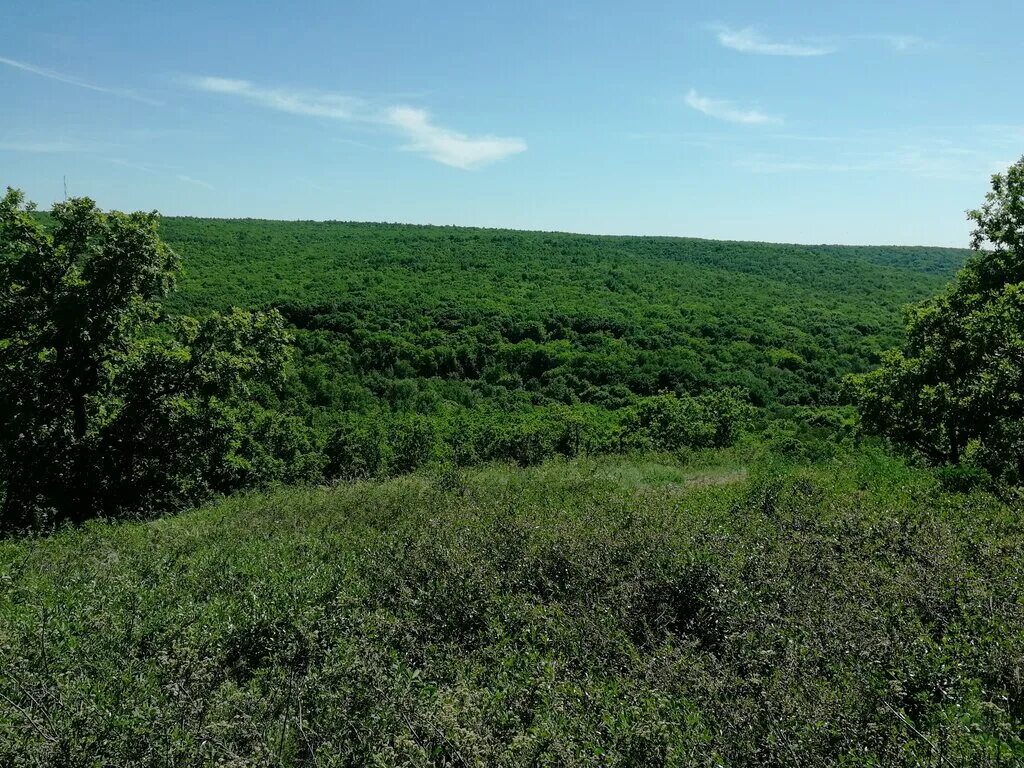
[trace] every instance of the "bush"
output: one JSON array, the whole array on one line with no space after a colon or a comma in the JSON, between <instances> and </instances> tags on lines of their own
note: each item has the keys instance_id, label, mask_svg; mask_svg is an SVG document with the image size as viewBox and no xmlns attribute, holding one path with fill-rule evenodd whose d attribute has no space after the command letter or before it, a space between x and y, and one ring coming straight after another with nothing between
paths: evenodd
<instances>
[{"instance_id":1,"label":"bush","mask_svg":"<svg viewBox=\"0 0 1024 768\"><path fill-rule=\"evenodd\" d=\"M343 421L334 427L324 449L326 464L324 471L325 479L349 481L377 477L387 473L391 454L387 431L382 415L373 414L360 418L353 417Z\"/></svg>"},{"instance_id":2,"label":"bush","mask_svg":"<svg viewBox=\"0 0 1024 768\"><path fill-rule=\"evenodd\" d=\"M642 449L660 451L673 451L685 448L725 447L733 443L749 415L749 408L737 391L726 390L693 397L679 397L675 395L661 395L643 399L627 413L623 428L627 445Z\"/></svg>"},{"instance_id":3,"label":"bush","mask_svg":"<svg viewBox=\"0 0 1024 768\"><path fill-rule=\"evenodd\" d=\"M982 493L946 495L928 471L910 471L892 458L871 452L847 454L841 467L755 465L749 481L712 463L695 472L734 479L727 485L696 484L693 469L624 459L561 461L528 469L491 468L325 489L288 489L227 499L205 509L142 525L93 523L52 537L0 542L0 752L9 765L412 765L827 766L1018 765L1024 763L1024 693L1019 672L1024 649L1024 526L1017 511Z\"/></svg>"}]
</instances>

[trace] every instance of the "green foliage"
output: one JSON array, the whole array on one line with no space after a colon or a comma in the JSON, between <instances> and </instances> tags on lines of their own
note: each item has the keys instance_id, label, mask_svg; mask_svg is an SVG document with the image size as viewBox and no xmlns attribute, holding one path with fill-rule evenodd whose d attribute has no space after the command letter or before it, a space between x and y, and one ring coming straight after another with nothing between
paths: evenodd
<instances>
[{"instance_id":1,"label":"green foliage","mask_svg":"<svg viewBox=\"0 0 1024 768\"><path fill-rule=\"evenodd\" d=\"M749 415L749 409L740 393L735 391L720 391L694 397L681 398L666 395L644 399L633 408L626 420L625 429L628 444L638 445L649 450L671 451L683 448L725 447L733 443L738 432Z\"/></svg>"},{"instance_id":2,"label":"green foliage","mask_svg":"<svg viewBox=\"0 0 1024 768\"><path fill-rule=\"evenodd\" d=\"M378 411L367 414L350 413L326 429L324 478L329 481L375 478L415 471L421 467L445 464L467 466L496 461L532 466L553 458L638 451L682 452L688 449L731 446L743 430L751 408L736 391L722 391L691 398L666 395L640 399L634 407L613 412L594 406L543 406L511 414L487 408L452 408L432 418L419 413Z\"/></svg>"},{"instance_id":3,"label":"green foliage","mask_svg":"<svg viewBox=\"0 0 1024 768\"><path fill-rule=\"evenodd\" d=\"M969 214L976 226L971 242L976 252L947 291L912 308L907 319L907 338L902 350L887 353L880 368L854 381L854 390L867 426L916 451L936 464L966 461L1012 483L1024 482L1024 157L1005 173L995 175L984 205Z\"/></svg>"},{"instance_id":4,"label":"green foliage","mask_svg":"<svg viewBox=\"0 0 1024 768\"><path fill-rule=\"evenodd\" d=\"M16 765L372 765L873 766L1024 764L1022 510L985 493L988 468L1020 480L1024 428L1020 413L1023 162L1002 178L977 213L976 254L949 293L913 310L905 349L858 383L865 424L959 466L916 471L864 444L854 409L837 405L842 374L866 370L899 340L898 307L932 293L962 260L960 251L813 247L360 224L166 219L160 230L184 261L183 291L171 294L178 260L157 235L156 214L105 214L77 199L38 216L12 191L0 206L0 390L0 485L4 527L44 526L94 515L148 516L218 494L285 482L302 487L236 496L179 517L145 523L90 523L43 538L0 539L0 763Z\"/></svg>"},{"instance_id":5,"label":"green foliage","mask_svg":"<svg viewBox=\"0 0 1024 768\"><path fill-rule=\"evenodd\" d=\"M334 428L328 440L324 451L327 461L325 475L327 480L356 480L382 476L386 474L390 461L388 435L379 417L347 419Z\"/></svg>"},{"instance_id":6,"label":"green foliage","mask_svg":"<svg viewBox=\"0 0 1024 768\"><path fill-rule=\"evenodd\" d=\"M678 238L602 237L553 233L328 222L225 221L166 218L160 232L182 257L185 267L180 290L166 301L174 311L196 315L228 306L277 307L296 328L296 378L288 392L290 405L330 413L387 410L412 411L434 416L448 404L521 412L537 406L587 404L615 410L632 405L637 398L668 392L692 396L737 386L756 405L835 404L842 375L874 367L881 351L900 342L900 307L934 293L962 262L965 252L947 249L855 248L722 242Z\"/></svg>"},{"instance_id":7,"label":"green foliage","mask_svg":"<svg viewBox=\"0 0 1024 768\"><path fill-rule=\"evenodd\" d=\"M935 285L959 261L959 251L782 246L661 238L620 238L448 228L326 223L161 219L161 233L182 257L181 291L169 293L178 260L157 236L154 214L102 214L87 200L57 206L49 216L34 215L11 196L5 204L6 315L2 354L13 391L30 392L10 408L7 448L6 524L15 526L104 514L145 514L186 505L207 495L280 482L326 482L393 475L436 464L463 466L497 460L532 466L553 457L640 450L679 451L734 443L747 420L747 405L833 404L840 374L869 367L880 349L896 341L895 309ZM68 298L59 308L26 278L48 239L57 238L49 264ZM27 335L33 310L66 327L63 348ZM295 356L282 354L288 337L294 339ZM14 420L28 418L32 426L14 429ZM44 413L28 416L31 398ZM233 305L265 310L240 313Z\"/></svg>"},{"instance_id":8,"label":"green foliage","mask_svg":"<svg viewBox=\"0 0 1024 768\"><path fill-rule=\"evenodd\" d=\"M5 394L0 409L1 528L41 527L100 514L141 514L191 503L212 491L230 490L246 483L252 428L259 406L254 400L256 382L272 382L284 365L287 336L278 312L217 312L201 320L185 317L157 325L159 302L170 289L178 269L176 256L158 239L156 214L101 213L87 197L57 204L45 228L17 191L9 190L0 203L0 387Z\"/></svg>"},{"instance_id":9,"label":"green foliage","mask_svg":"<svg viewBox=\"0 0 1024 768\"><path fill-rule=\"evenodd\" d=\"M946 494L926 471L913 471L875 451L843 453L818 466L790 466L773 453L760 460L731 448L684 467L662 459L558 461L530 469L494 467L323 489L294 489L230 498L200 510L144 524L93 523L46 538L0 541L0 762L13 765L401 765L826 766L1020 765L1024 760L1024 691L1019 670L1024 648L1024 516L984 493Z\"/></svg>"},{"instance_id":10,"label":"green foliage","mask_svg":"<svg viewBox=\"0 0 1024 768\"><path fill-rule=\"evenodd\" d=\"M938 249L806 247L669 238L626 238L454 228L307 222L226 221L162 219L161 232L182 256L185 268L180 290L164 300L168 311L198 315L233 305L278 308L293 326L296 352L287 379L267 404L294 432L281 457L240 458L229 487L280 481L295 455L304 469L291 475L326 482L393 475L435 464L465 466L497 460L528 466L553 458L637 450L684 451L733 443L747 422L747 404L772 408L808 404L831 407L839 394L835 383L844 372L869 369L881 349L898 341L898 307L935 289L960 261L962 252Z\"/></svg>"}]
</instances>

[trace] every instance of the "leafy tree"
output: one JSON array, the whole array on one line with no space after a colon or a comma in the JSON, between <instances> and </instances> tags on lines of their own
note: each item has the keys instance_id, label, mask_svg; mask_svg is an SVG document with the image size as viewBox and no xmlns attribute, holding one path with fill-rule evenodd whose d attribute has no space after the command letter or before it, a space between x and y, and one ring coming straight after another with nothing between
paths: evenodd
<instances>
[{"instance_id":1,"label":"leafy tree","mask_svg":"<svg viewBox=\"0 0 1024 768\"><path fill-rule=\"evenodd\" d=\"M711 391L695 397L667 394L645 398L631 409L624 425L627 441L640 447L670 452L682 448L725 447L732 444L749 415L749 407L739 390Z\"/></svg>"},{"instance_id":2,"label":"leafy tree","mask_svg":"<svg viewBox=\"0 0 1024 768\"><path fill-rule=\"evenodd\" d=\"M945 293L911 308L908 315L905 347L887 353L879 369L853 379L854 391L866 426L898 443L913 448L935 464L954 464L969 460L1012 482L1024 481L1024 157L1003 174L993 175L992 188L981 207L968 213L975 226L970 244L976 252Z\"/></svg>"},{"instance_id":3,"label":"leafy tree","mask_svg":"<svg viewBox=\"0 0 1024 768\"><path fill-rule=\"evenodd\" d=\"M19 191L9 189L0 202L0 390L5 394L0 404L0 527L21 528L131 509L162 509L231 484L227 477L246 430L245 401L253 382L268 381L281 372L287 340L279 314L234 311L198 320L185 317L168 326L158 325L160 300L172 289L179 265L175 254L159 240L157 213L102 213L88 197L56 204L48 220L36 214Z\"/></svg>"}]
</instances>

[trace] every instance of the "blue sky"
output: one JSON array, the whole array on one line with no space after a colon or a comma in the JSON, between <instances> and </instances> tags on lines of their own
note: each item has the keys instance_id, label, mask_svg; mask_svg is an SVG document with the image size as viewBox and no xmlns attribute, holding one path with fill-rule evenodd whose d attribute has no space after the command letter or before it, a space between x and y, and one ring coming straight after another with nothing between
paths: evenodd
<instances>
[{"instance_id":1,"label":"blue sky","mask_svg":"<svg viewBox=\"0 0 1024 768\"><path fill-rule=\"evenodd\" d=\"M963 211L980 203L992 174L1024 155L1024 48L1015 41L1024 23L1024 3L1012 2L634 2L519 0L514 3L446 2L299 2L148 2L7 0L0 9L0 183L21 188L42 206L62 197L65 174L72 194L89 194L105 207L207 216L393 221L631 234L659 234L770 241L966 245L969 229Z\"/></svg>"}]
</instances>

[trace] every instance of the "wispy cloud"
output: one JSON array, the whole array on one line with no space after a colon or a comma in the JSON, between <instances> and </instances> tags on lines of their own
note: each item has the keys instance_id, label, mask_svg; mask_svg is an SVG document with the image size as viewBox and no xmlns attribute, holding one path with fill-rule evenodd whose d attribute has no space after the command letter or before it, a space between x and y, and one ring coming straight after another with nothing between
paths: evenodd
<instances>
[{"instance_id":1,"label":"wispy cloud","mask_svg":"<svg viewBox=\"0 0 1024 768\"><path fill-rule=\"evenodd\" d=\"M3 57L0 57L0 63L28 73L85 89L126 98L159 107L160 102L142 95L130 90L97 85L74 76L26 63Z\"/></svg>"},{"instance_id":2,"label":"wispy cloud","mask_svg":"<svg viewBox=\"0 0 1024 768\"><path fill-rule=\"evenodd\" d=\"M216 77L186 78L185 82L202 91L239 97L256 104L272 109L293 114L348 120L352 120L359 105L359 100L339 95L277 89L260 88L248 81Z\"/></svg>"},{"instance_id":3,"label":"wispy cloud","mask_svg":"<svg viewBox=\"0 0 1024 768\"><path fill-rule=\"evenodd\" d=\"M405 133L411 141L405 149L422 152L433 159L444 164L465 169L476 168L524 151L528 148L522 139L485 136L472 138L462 133L435 125L425 110L409 107L393 107L386 112L386 122Z\"/></svg>"},{"instance_id":4,"label":"wispy cloud","mask_svg":"<svg viewBox=\"0 0 1024 768\"><path fill-rule=\"evenodd\" d=\"M136 162L114 157L105 157L106 161L120 166L151 174L160 174L161 170L149 164Z\"/></svg>"},{"instance_id":5,"label":"wispy cloud","mask_svg":"<svg viewBox=\"0 0 1024 768\"><path fill-rule=\"evenodd\" d=\"M266 108L293 114L326 118L396 130L409 140L403 148L423 154L440 163L462 169L475 169L527 150L526 142L519 138L484 135L475 137L436 124L426 110L404 105L377 107L360 98L316 91L261 87L245 80L205 76L184 78L184 83L197 90L239 98Z\"/></svg>"},{"instance_id":6,"label":"wispy cloud","mask_svg":"<svg viewBox=\"0 0 1024 768\"><path fill-rule=\"evenodd\" d=\"M875 34L863 36L867 39L877 41L883 43L895 52L902 53L922 48L928 47L932 45L929 41L919 36L910 34Z\"/></svg>"},{"instance_id":7,"label":"wispy cloud","mask_svg":"<svg viewBox=\"0 0 1024 768\"><path fill-rule=\"evenodd\" d=\"M837 46L818 43L800 42L781 42L768 39L752 27L737 29L715 24L714 29L719 43L724 47L744 53L778 56L801 57L812 57L830 54L838 50Z\"/></svg>"},{"instance_id":8,"label":"wispy cloud","mask_svg":"<svg viewBox=\"0 0 1024 768\"><path fill-rule=\"evenodd\" d=\"M881 170L882 166L879 161L835 162L804 160L793 160L783 159L776 156L755 156L735 161L735 166L754 173L767 174L809 172L807 173L835 173L864 172Z\"/></svg>"},{"instance_id":9,"label":"wispy cloud","mask_svg":"<svg viewBox=\"0 0 1024 768\"><path fill-rule=\"evenodd\" d=\"M981 128L988 140L1006 146L1005 148L1024 151L1024 125L1017 125L995 124L993 125L986 125Z\"/></svg>"},{"instance_id":10,"label":"wispy cloud","mask_svg":"<svg viewBox=\"0 0 1024 768\"><path fill-rule=\"evenodd\" d=\"M331 137L331 141L335 143L353 146L363 149L376 149L373 144L345 137Z\"/></svg>"},{"instance_id":11,"label":"wispy cloud","mask_svg":"<svg viewBox=\"0 0 1024 768\"><path fill-rule=\"evenodd\" d=\"M708 27L714 32L720 45L727 48L744 53L777 56L800 57L814 57L832 54L840 50L841 44L849 46L860 41L870 41L883 44L895 52L902 53L933 47L934 43L916 34L886 33L841 36L832 36L825 40L779 41L770 39L753 27L735 28L720 24L713 24Z\"/></svg>"},{"instance_id":12,"label":"wispy cloud","mask_svg":"<svg viewBox=\"0 0 1024 768\"><path fill-rule=\"evenodd\" d=\"M750 173L765 174L855 174L899 176L975 183L1008 166L1007 158L1019 157L1024 150L1024 125L1004 124L948 125L919 126L903 130L855 130L847 134L816 134L788 132L784 130L728 131L719 130L628 133L626 137L639 141L697 148L705 155Z\"/></svg>"},{"instance_id":13,"label":"wispy cloud","mask_svg":"<svg viewBox=\"0 0 1024 768\"><path fill-rule=\"evenodd\" d=\"M115 157L106 157L106 161L117 165L145 173L155 175L162 176L166 175L168 171L173 171L175 166L163 165L164 164L156 165L131 161ZM173 172L173 178L181 182L213 190L214 186L207 182L181 173Z\"/></svg>"},{"instance_id":14,"label":"wispy cloud","mask_svg":"<svg viewBox=\"0 0 1024 768\"><path fill-rule=\"evenodd\" d=\"M734 123L749 124L780 124L784 121L778 117L766 114L758 110L738 108L732 101L712 98L700 95L695 89L690 89L685 98L686 104L697 111L714 118Z\"/></svg>"},{"instance_id":15,"label":"wispy cloud","mask_svg":"<svg viewBox=\"0 0 1024 768\"><path fill-rule=\"evenodd\" d=\"M68 153L89 151L87 146L76 142L63 140L56 140L52 141L0 141L0 150L17 152L34 153Z\"/></svg>"},{"instance_id":16,"label":"wispy cloud","mask_svg":"<svg viewBox=\"0 0 1024 768\"><path fill-rule=\"evenodd\" d=\"M176 178L180 181L189 184L202 187L210 190L214 190L214 186L205 181L182 174L176 174Z\"/></svg>"},{"instance_id":17,"label":"wispy cloud","mask_svg":"<svg viewBox=\"0 0 1024 768\"><path fill-rule=\"evenodd\" d=\"M763 174L821 173L830 174L847 173L892 174L929 179L977 180L1004 167L990 152L956 145L946 142L923 141L894 148L839 153L827 159L781 157L777 155L755 155L735 160L735 166L751 172Z\"/></svg>"}]
</instances>

